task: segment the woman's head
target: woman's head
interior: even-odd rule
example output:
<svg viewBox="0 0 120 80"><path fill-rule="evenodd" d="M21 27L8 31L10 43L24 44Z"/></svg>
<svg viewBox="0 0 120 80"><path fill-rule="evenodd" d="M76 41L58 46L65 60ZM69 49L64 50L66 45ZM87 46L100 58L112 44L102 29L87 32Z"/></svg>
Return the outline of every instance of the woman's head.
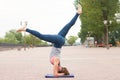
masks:
<svg viewBox="0 0 120 80"><path fill-rule="evenodd" d="M60 71L58 72L60 73L64 73L64 75L69 75L69 72L66 67L62 67Z"/></svg>

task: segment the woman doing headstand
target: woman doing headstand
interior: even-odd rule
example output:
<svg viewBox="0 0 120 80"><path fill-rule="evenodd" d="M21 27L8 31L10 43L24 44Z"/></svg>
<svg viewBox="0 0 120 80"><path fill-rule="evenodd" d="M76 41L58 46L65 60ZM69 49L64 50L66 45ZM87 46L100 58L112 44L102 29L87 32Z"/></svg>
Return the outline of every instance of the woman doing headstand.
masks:
<svg viewBox="0 0 120 80"><path fill-rule="evenodd" d="M68 68L62 67L60 65L60 57L61 49L65 42L65 38L67 34L70 29L75 23L78 17L82 12L82 9L80 5L78 5L78 8L76 13L69 23L64 26L57 35L50 35L42 34L37 31L26 28L26 26L24 26L16 31L18 32L25 31L39 38L48 42L54 43L52 44L54 45L50 54L50 61L52 65L53 63L53 72L54 76L56 76L69 75L69 73L67 69Z"/></svg>

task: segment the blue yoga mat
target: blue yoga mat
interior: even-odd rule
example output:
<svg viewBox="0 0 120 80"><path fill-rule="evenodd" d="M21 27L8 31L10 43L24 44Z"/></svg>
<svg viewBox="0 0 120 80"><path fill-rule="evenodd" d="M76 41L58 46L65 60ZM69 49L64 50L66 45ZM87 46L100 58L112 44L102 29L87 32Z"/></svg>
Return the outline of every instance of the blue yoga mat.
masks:
<svg viewBox="0 0 120 80"><path fill-rule="evenodd" d="M55 76L52 74L47 74L46 73L45 78L74 78L74 74L67 75L59 76Z"/></svg>

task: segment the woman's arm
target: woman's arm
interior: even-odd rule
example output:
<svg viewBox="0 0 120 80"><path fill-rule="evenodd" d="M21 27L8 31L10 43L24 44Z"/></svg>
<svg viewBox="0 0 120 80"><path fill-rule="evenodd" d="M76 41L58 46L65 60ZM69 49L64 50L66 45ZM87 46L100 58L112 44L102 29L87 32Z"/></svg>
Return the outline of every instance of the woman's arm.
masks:
<svg viewBox="0 0 120 80"><path fill-rule="evenodd" d="M63 73L58 73L59 69L59 65L60 61L59 58L56 57L54 60L53 71L54 76L61 76L65 74Z"/></svg>

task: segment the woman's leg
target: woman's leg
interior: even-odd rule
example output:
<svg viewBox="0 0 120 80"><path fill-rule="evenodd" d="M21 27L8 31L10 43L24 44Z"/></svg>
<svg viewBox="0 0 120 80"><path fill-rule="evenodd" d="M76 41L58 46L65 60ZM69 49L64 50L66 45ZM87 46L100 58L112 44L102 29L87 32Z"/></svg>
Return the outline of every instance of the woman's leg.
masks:
<svg viewBox="0 0 120 80"><path fill-rule="evenodd" d="M65 37L70 29L75 23L79 15L82 14L82 7L79 3L77 6L78 8L77 12L70 22L64 26L62 30L57 34L60 35L63 37Z"/></svg>
<svg viewBox="0 0 120 80"><path fill-rule="evenodd" d="M60 36L65 37L70 29L75 23L79 15L77 12L75 15L69 23L65 25L62 29L58 34L58 35L62 35Z"/></svg>
<svg viewBox="0 0 120 80"><path fill-rule="evenodd" d="M33 35L39 38L48 42L55 43L53 44L57 43L57 40L56 40L58 36L56 35L49 35L45 34L47 35L42 34L37 31L33 30L27 28L26 31L27 32L28 32Z"/></svg>
<svg viewBox="0 0 120 80"><path fill-rule="evenodd" d="M64 38L63 37L59 35L55 35L43 34L39 33L38 31L29 29L25 27L23 27L17 30L17 32L20 32L25 31L37 37L42 40L44 40L48 42L50 42L54 44L54 47L59 48L63 47L62 46L65 42Z"/></svg>

